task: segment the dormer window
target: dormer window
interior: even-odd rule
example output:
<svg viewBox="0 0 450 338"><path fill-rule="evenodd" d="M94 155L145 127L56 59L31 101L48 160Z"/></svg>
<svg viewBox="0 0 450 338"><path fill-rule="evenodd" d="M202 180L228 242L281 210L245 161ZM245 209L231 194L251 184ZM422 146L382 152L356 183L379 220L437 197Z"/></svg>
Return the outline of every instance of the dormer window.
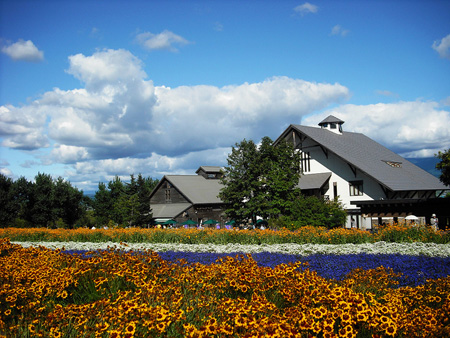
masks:
<svg viewBox="0 0 450 338"><path fill-rule="evenodd" d="M330 129L336 129L336 123L330 123Z"/></svg>

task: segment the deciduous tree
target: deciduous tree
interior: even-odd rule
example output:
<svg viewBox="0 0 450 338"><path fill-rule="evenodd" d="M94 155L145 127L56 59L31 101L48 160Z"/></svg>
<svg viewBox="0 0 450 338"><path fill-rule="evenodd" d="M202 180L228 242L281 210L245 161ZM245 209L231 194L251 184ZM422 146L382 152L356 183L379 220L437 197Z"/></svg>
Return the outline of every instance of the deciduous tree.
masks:
<svg viewBox="0 0 450 338"><path fill-rule="evenodd" d="M0 227L6 227L12 224L17 213L17 210L12 193L13 191L13 180L0 173Z"/></svg>
<svg viewBox="0 0 450 338"><path fill-rule="evenodd" d="M450 186L450 147L449 149L443 152L439 151L438 154L434 155L441 161L436 164L436 168L441 171L440 179L442 183L448 186Z"/></svg>
<svg viewBox="0 0 450 338"><path fill-rule="evenodd" d="M289 213L294 199L301 193L297 186L300 175L300 158L291 144L282 142L275 147L270 137L264 137L259 147L252 141L244 140L234 146L227 160L229 165L225 169L225 175L221 180L224 186L219 195L226 205L226 212L228 216L239 221L250 219L255 223L257 215L264 218L277 216L284 213Z"/></svg>

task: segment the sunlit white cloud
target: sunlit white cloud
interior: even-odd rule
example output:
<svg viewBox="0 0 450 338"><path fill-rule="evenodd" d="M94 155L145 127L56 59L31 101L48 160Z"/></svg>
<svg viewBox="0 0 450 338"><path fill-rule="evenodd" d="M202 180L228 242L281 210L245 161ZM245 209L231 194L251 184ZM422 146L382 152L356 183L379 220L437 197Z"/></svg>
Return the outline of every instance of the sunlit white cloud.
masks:
<svg viewBox="0 0 450 338"><path fill-rule="evenodd" d="M188 40L168 30L164 30L162 33L156 34L149 32L140 33L136 37L136 41L143 47L148 50L166 50L174 52L178 51L178 47L186 45L190 43Z"/></svg>
<svg viewBox="0 0 450 338"><path fill-rule="evenodd" d="M308 117L303 120L303 124L316 126L322 119L331 114L345 121L343 126L345 131L359 132L379 142L390 149L402 154L407 154L411 157L428 156L435 153L437 149L448 149L450 145L450 131L448 127L450 123L450 112L442 109L437 102L412 101L412 102L383 103L368 105L356 105L348 104L340 106L334 109L325 111L320 114Z"/></svg>
<svg viewBox="0 0 450 338"><path fill-rule="evenodd" d="M399 153L414 156L425 156L450 146L449 141L450 114L439 103L421 101L366 105L344 104L350 96L349 88L339 84L318 83L281 76L269 78L259 82L219 87L207 85L174 87L154 86L143 69L142 61L126 50L101 50L89 56L81 54L70 56L67 72L80 80L83 87L69 90L54 89L25 105L17 107L10 105L0 107L0 135L3 147L28 150L42 150L35 154L36 163L52 165L65 164L71 182L82 182L86 189L92 190L101 178L109 180L116 175L128 176L133 173L156 177L169 173L193 174L199 165L225 165L231 146L245 138L259 142L264 135L276 139L290 123L315 125L330 113L344 120L344 130L361 132ZM338 105L333 109L326 109L332 105Z"/></svg>
<svg viewBox="0 0 450 338"><path fill-rule="evenodd" d="M317 13L319 7L313 4L306 2L304 4L296 6L294 9L295 12L298 13L303 16L304 15L310 13Z"/></svg>
<svg viewBox="0 0 450 338"><path fill-rule="evenodd" d="M450 106L450 96L447 97L441 101L441 104L444 106Z"/></svg>
<svg viewBox="0 0 450 338"><path fill-rule="evenodd" d="M260 82L220 87L205 85L170 88L162 86L156 87L148 80L141 61L127 50L101 50L89 56L78 54L69 57L69 66L67 72L80 80L83 87L69 90L53 89L27 105L17 107L10 105L0 107L0 135L3 147L31 150L47 149L44 154L40 153L36 160L42 164L62 163L73 168L73 175L84 181L91 175L99 174L103 177L120 173L145 172L154 174L190 170L195 171L197 165L224 165L231 146L245 138L258 141L264 136L275 138L291 123L299 123L302 117L348 99L350 94L348 88L339 84L317 83L286 77L272 77Z"/></svg>
<svg viewBox="0 0 450 338"><path fill-rule="evenodd" d="M44 112L44 108L33 102L31 105L17 108L11 105L0 106L0 138L3 139L1 145L10 148L25 150L31 150L49 146L48 138L44 133L45 116Z"/></svg>
<svg viewBox="0 0 450 338"><path fill-rule="evenodd" d="M21 39L14 43L2 47L1 51L15 61L39 62L44 60L44 53L37 48L31 40L25 41Z"/></svg>
<svg viewBox="0 0 450 338"><path fill-rule="evenodd" d="M399 154L403 157L408 158L426 158L433 157L441 150L440 146L439 148L429 149L421 149L407 152L401 153Z"/></svg>
<svg viewBox="0 0 450 338"><path fill-rule="evenodd" d="M445 58L450 59L450 34L446 36L439 41L434 41L432 48L436 51L437 51L441 58Z"/></svg>
<svg viewBox="0 0 450 338"><path fill-rule="evenodd" d="M13 176L13 174L10 169L4 167L0 167L0 174L3 174L4 176L12 178Z"/></svg>

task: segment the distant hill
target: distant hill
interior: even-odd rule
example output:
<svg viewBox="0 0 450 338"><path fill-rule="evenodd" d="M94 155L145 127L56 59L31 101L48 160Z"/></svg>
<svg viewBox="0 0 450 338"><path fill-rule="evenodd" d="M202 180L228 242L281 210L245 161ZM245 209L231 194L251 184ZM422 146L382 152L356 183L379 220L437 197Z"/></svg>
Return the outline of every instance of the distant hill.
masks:
<svg viewBox="0 0 450 338"><path fill-rule="evenodd" d="M83 192L84 196L86 196L92 199L94 199L95 195L96 192Z"/></svg>

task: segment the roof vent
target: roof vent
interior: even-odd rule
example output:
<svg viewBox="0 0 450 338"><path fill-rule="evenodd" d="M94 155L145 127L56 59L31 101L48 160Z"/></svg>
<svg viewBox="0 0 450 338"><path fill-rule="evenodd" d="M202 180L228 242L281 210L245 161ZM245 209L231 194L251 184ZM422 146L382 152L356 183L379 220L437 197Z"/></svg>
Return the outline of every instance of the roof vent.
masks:
<svg viewBox="0 0 450 338"><path fill-rule="evenodd" d="M345 122L341 120L331 115L329 116L319 123L319 125L322 129L326 129L340 135L342 135L343 130L342 129L342 124Z"/></svg>

